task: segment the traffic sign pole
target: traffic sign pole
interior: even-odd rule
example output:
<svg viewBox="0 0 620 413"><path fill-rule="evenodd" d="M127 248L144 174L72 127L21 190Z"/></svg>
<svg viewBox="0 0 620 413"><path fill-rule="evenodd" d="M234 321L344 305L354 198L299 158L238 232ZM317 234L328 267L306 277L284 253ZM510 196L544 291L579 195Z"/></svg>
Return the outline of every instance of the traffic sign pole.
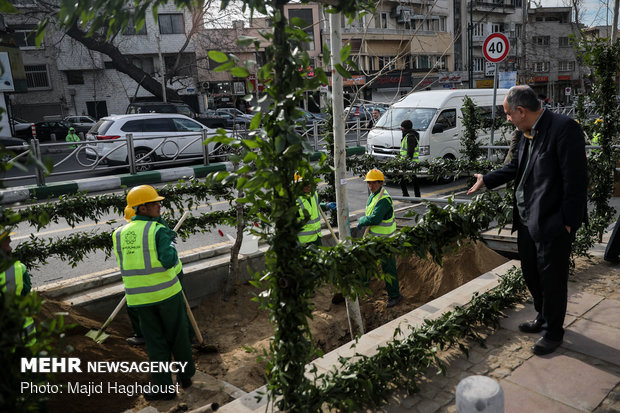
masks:
<svg viewBox="0 0 620 413"><path fill-rule="evenodd" d="M497 64L502 61L507 57L509 49L509 41L502 33L491 33L485 40L483 44L483 54L488 61L495 64L493 88L492 120L490 142L490 146L493 146L494 142L494 127L496 111L496 102L498 78L498 68ZM491 160L493 149L489 148L488 151L488 159Z"/></svg>

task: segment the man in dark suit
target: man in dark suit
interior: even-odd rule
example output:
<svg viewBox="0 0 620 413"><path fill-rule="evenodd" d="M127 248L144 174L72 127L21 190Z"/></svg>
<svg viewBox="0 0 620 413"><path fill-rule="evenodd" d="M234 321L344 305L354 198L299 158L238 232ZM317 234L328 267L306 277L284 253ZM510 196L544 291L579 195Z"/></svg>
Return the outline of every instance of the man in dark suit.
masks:
<svg viewBox="0 0 620 413"><path fill-rule="evenodd" d="M476 182L469 190L468 195L485 186L491 189L513 180L515 180L512 231L518 230L518 247L523 274L538 314L535 320L522 323L518 326L521 331L531 333L541 332L546 323L545 332L532 348L536 355L549 354L562 344L564 332L563 326L567 303L567 284L571 246L578 228L587 217L587 177L585 143L582 129L574 120L542 108L537 96L529 86L515 86L508 91L503 106L508 120L514 124L521 133L517 155L504 167L485 175L475 174Z"/></svg>

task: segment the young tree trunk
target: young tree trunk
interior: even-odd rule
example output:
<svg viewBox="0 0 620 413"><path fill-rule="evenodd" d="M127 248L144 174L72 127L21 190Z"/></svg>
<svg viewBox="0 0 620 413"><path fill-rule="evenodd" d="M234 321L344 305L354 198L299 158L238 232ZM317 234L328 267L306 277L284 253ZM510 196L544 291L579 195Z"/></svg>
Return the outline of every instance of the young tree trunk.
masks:
<svg viewBox="0 0 620 413"><path fill-rule="evenodd" d="M243 205L239 203L236 203L236 209L237 225L236 238L231 250L231 256L228 269L228 276L224 286L222 299L226 302L235 291L235 287L237 283L239 274L239 252L243 239L243 233L245 226L245 222L243 210ZM244 197L243 192L239 192L237 197Z"/></svg>

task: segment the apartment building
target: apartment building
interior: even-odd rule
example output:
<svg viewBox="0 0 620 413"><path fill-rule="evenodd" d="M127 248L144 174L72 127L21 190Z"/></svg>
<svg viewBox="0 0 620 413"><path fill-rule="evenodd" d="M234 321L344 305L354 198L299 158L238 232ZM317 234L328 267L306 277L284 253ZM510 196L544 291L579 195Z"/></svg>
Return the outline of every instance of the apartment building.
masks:
<svg viewBox="0 0 620 413"><path fill-rule="evenodd" d="M540 95L549 99L553 105L571 103L576 93L582 93L583 87L583 69L579 62L574 48L571 42L571 37L578 36L578 28L572 17L572 7L545 7L528 10L528 22L526 34L526 49L525 58L528 64L519 72L522 83L528 84Z"/></svg>
<svg viewBox="0 0 620 413"><path fill-rule="evenodd" d="M10 96L13 115L29 121L39 121L45 116L64 116L74 114L87 114L97 118L111 114L123 114L131 100L159 100L128 76L116 70L107 55L88 49L62 32L57 32L51 24L39 48L35 42L36 25L45 14L38 11L36 5L26 0L15 2L21 14L5 15L7 34L21 50L26 76L28 91L24 93L15 93ZM191 28L191 14L187 11L179 11L173 6L161 6L159 10L159 19L155 21L151 12L147 11L145 24L139 31L132 25L113 39L112 43L137 66L160 81L165 67L172 67L179 51L186 41ZM184 100L198 110L198 92L196 80L194 45L191 40L182 55L179 73L168 86L176 90Z"/></svg>
<svg viewBox="0 0 620 413"><path fill-rule="evenodd" d="M501 72L508 72L519 71L523 67L525 48L522 38L527 17L527 0L454 0L454 50L455 70L463 73L464 87L482 88L493 87L493 74L491 66L484 57L482 49L485 40L491 33L502 33L508 38L510 46L509 53L506 59L497 65L497 70Z"/></svg>

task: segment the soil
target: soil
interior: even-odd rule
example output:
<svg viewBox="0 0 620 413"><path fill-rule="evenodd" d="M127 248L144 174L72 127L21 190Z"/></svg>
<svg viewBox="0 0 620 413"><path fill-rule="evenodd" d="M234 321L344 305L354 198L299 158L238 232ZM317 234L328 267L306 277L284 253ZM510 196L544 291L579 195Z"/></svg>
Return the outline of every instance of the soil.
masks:
<svg viewBox="0 0 620 413"><path fill-rule="evenodd" d="M215 295L206 299L193 311L206 343L216 347L218 352L206 353L194 348L194 358L198 372L191 387L180 392L176 400L149 403L162 412L169 412L194 409L214 402L222 405L234 399L228 394L236 388L249 392L265 384L263 366L256 357L267 349L273 330L265 311L258 308L258 304L250 299L259 292L249 284L237 285L235 293L227 302ZM382 282L373 279L370 284L373 294L359 299L366 332L374 329L400 316L506 262L505 258L481 244L467 244L443 260L443 268L429 260L423 260L417 257L399 257L397 261L402 300L397 306L386 309L387 296ZM78 325L66 333L64 343L74 350L65 357L80 357L83 366L86 361L147 361L148 357L143 347L132 347L124 341L132 332L127 316L121 314L108 329L110 336L101 345L84 336L91 329L99 329L105 317L95 316L77 308L72 308L62 303L49 300L43 306L42 318L48 318L58 312L66 312L65 321ZM317 344L323 351L328 352L350 341L345 304L331 304L333 293L329 287L324 287L314 295L313 319L310 323L313 336ZM131 396L104 393L89 396L63 393L54 395L48 403L49 412L122 412L129 409L139 410L149 404L140 394ZM94 383L145 384L149 382L148 374L111 374L66 373L56 375L56 383L63 384L67 382ZM233 385L224 388L222 381Z"/></svg>

